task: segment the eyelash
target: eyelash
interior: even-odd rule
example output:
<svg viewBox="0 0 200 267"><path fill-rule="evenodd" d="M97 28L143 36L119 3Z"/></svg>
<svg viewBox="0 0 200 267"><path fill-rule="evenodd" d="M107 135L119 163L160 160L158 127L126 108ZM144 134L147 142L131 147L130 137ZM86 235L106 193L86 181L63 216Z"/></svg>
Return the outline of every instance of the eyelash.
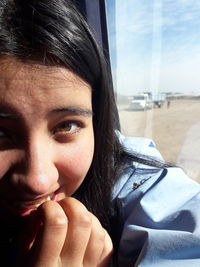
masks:
<svg viewBox="0 0 200 267"><path fill-rule="evenodd" d="M0 129L0 138L9 138L9 135L7 133L5 129L1 128Z"/></svg>
<svg viewBox="0 0 200 267"><path fill-rule="evenodd" d="M82 122L78 121L66 121L59 124L54 128L52 132L56 139L61 137L61 138L69 136L70 137L72 137L73 134L78 133L83 127L84 129L84 125ZM10 135L6 129L0 127L0 142L2 143L6 142L15 141L15 140L14 136Z"/></svg>
<svg viewBox="0 0 200 267"><path fill-rule="evenodd" d="M57 126L55 128L53 131L53 134L69 134L69 135L79 132L82 127L83 129L83 124L81 122L75 121L66 121L61 123ZM69 129L66 129L67 128Z"/></svg>
<svg viewBox="0 0 200 267"><path fill-rule="evenodd" d="M9 133L6 129L2 128L0 128L0 146L10 144L16 141L15 137L9 134Z"/></svg>

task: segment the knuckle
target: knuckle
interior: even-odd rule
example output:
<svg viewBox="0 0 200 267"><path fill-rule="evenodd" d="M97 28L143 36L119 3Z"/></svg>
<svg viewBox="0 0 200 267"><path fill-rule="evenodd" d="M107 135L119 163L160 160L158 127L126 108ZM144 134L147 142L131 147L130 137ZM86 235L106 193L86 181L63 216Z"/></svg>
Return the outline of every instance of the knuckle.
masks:
<svg viewBox="0 0 200 267"><path fill-rule="evenodd" d="M60 202L60 204L63 208L69 219L69 223L71 223L80 227L87 228L91 228L92 222L92 216L90 213L83 204L79 201L71 197L68 197Z"/></svg>
<svg viewBox="0 0 200 267"><path fill-rule="evenodd" d="M38 212L42 213L43 220L45 225L56 228L62 228L67 226L68 221L67 217L61 207L56 203L52 203L52 201L49 201L45 203L41 205L42 206L38 209L41 210Z"/></svg>
<svg viewBox="0 0 200 267"><path fill-rule="evenodd" d="M75 219L76 223L79 224L80 227L87 228L91 228L92 224L92 218L89 212L87 211L82 211L82 212L76 215L74 219Z"/></svg>
<svg viewBox="0 0 200 267"><path fill-rule="evenodd" d="M54 216L56 217L52 217L49 219L49 223L48 224L54 227L58 228L62 228L66 227L68 221L66 216Z"/></svg>

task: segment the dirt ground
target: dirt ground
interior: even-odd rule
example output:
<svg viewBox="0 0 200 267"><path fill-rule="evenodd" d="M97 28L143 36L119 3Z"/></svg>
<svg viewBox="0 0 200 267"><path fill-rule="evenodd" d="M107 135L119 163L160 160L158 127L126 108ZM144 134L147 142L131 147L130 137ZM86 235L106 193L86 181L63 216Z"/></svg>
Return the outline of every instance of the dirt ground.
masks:
<svg viewBox="0 0 200 267"><path fill-rule="evenodd" d="M166 103L162 108L155 108L151 110L143 111L138 111L128 110L126 105L118 105L121 123L122 133L126 136L134 136L147 137L153 139L156 144L158 149L161 153L166 161L173 163L183 168L186 173L193 179L200 182L200 99L178 99L176 100L171 100L168 108Z"/></svg>

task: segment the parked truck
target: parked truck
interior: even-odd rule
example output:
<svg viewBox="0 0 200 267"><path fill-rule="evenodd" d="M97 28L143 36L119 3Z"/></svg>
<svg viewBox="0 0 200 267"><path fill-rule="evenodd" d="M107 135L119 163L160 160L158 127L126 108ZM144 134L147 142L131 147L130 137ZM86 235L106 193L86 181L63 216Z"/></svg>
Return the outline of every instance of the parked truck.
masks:
<svg viewBox="0 0 200 267"><path fill-rule="evenodd" d="M156 107L161 108L164 104L166 100L166 94L164 93L157 93L157 94L150 92L144 92L144 94L148 95L149 101L151 101L154 108Z"/></svg>
<svg viewBox="0 0 200 267"><path fill-rule="evenodd" d="M130 97L130 103L128 108L132 110L144 110L151 109L153 106L153 104L149 97L149 95L145 93L140 93L142 94L133 95L135 96Z"/></svg>
<svg viewBox="0 0 200 267"><path fill-rule="evenodd" d="M145 92L129 97L130 101L129 107L128 108L132 110L145 110L155 108L157 107L160 108L162 107L166 100L166 94L164 93L159 93L155 94L151 92Z"/></svg>

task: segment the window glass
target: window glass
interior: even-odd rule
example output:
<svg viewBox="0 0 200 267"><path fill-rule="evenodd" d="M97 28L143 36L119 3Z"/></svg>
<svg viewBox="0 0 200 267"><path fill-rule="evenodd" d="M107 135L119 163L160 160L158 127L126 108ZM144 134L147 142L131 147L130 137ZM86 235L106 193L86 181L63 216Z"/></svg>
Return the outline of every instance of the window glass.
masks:
<svg viewBox="0 0 200 267"><path fill-rule="evenodd" d="M106 0L106 11L108 24L109 42L113 77L117 98L118 106L123 134L127 136L141 136L153 139L165 160L175 164L181 166L190 177L200 182L200 75L199 71L200 67L200 1L192 0L159 0L155 1L143 0L138 1L134 0Z"/></svg>

